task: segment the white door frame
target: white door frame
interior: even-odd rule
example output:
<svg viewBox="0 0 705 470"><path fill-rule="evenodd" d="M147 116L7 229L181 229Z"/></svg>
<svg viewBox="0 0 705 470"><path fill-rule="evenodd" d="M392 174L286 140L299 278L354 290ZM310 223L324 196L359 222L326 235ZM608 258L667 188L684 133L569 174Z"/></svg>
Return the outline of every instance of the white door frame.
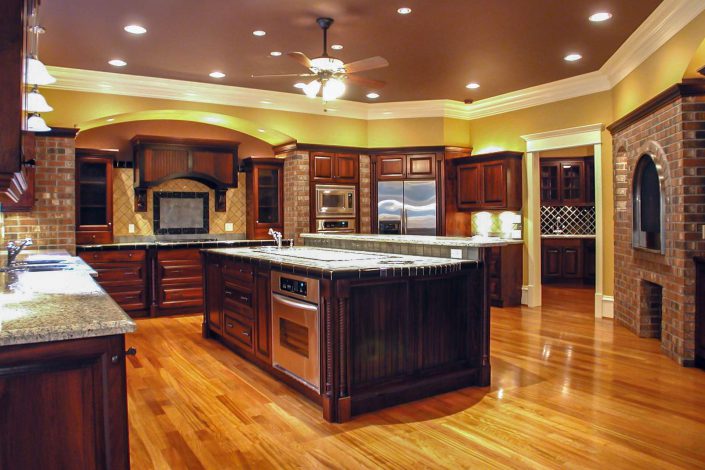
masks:
<svg viewBox="0 0 705 470"><path fill-rule="evenodd" d="M539 152L544 151L593 145L594 151L595 201L596 233L596 248L595 317L611 316L611 308L604 308L605 299L603 295L604 237L602 181L602 145L601 134L604 129L604 124L594 124L520 136L526 141L526 168L527 206L524 217L525 238L524 259L528 266L528 283L523 288L525 294L524 303L530 307L541 306L541 248L540 225L540 179Z"/></svg>

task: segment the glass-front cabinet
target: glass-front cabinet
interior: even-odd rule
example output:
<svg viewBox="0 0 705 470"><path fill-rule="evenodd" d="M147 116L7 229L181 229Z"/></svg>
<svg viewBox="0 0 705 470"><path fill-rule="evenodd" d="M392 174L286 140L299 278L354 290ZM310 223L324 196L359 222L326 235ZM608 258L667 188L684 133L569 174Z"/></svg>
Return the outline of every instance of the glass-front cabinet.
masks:
<svg viewBox="0 0 705 470"><path fill-rule="evenodd" d="M112 243L113 239L112 190L112 172L114 157L114 152L100 150L76 149L76 244Z"/></svg>
<svg viewBox="0 0 705 470"><path fill-rule="evenodd" d="M283 228L283 169L284 161L280 159L253 156L242 160L247 176L247 239L270 239L268 232L270 228L281 232Z"/></svg>
<svg viewBox="0 0 705 470"><path fill-rule="evenodd" d="M575 157L569 160L561 160L553 158L542 159L540 163L540 188L541 204L547 206L554 205L565 205L569 206L594 204L594 170L592 157Z"/></svg>

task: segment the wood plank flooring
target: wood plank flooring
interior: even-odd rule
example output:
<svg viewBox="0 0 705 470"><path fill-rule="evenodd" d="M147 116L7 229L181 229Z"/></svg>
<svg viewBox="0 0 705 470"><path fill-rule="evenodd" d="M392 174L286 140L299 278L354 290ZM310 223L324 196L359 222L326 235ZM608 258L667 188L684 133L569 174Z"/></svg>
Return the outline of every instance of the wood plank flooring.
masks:
<svg viewBox="0 0 705 470"><path fill-rule="evenodd" d="M329 424L322 420L319 408L215 342L200 338L200 316L138 320L138 333L127 336L127 345L138 348L138 356L128 358L128 394L131 460L133 469L325 468L704 468L705 460L705 371L681 368L659 352L658 340L641 339L609 320L596 320L592 315L593 291L586 288L544 288L544 307L492 309L492 387L471 388L361 416L343 425Z"/></svg>

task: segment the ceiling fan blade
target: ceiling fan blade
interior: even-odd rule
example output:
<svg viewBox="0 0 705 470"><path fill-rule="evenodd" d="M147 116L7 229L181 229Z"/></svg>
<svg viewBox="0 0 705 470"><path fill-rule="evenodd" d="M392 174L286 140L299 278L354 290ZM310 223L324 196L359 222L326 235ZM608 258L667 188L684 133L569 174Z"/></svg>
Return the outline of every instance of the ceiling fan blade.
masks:
<svg viewBox="0 0 705 470"><path fill-rule="evenodd" d="M383 88L386 84L386 82L362 77L353 75L347 75L347 80L354 84L369 88L376 90Z"/></svg>
<svg viewBox="0 0 705 470"><path fill-rule="evenodd" d="M296 61L305 67L310 69L312 67L312 63L310 59L303 53L301 52L291 52L286 54L288 56Z"/></svg>
<svg viewBox="0 0 705 470"><path fill-rule="evenodd" d="M389 65L388 61L382 57L376 56L360 60L344 65L345 69L347 73L352 73L386 67Z"/></svg>
<svg viewBox="0 0 705 470"><path fill-rule="evenodd" d="M315 74L266 74L262 75L251 75L251 78L258 78L289 77L308 77L315 76Z"/></svg>

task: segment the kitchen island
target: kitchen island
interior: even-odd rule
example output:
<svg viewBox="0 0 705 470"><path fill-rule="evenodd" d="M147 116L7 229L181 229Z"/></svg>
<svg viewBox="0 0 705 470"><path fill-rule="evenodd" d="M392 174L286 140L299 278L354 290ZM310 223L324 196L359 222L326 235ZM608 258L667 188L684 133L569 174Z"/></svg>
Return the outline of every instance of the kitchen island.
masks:
<svg viewBox="0 0 705 470"><path fill-rule="evenodd" d="M79 259L65 254L29 252L18 257L24 268L0 272L0 437L0 468L129 468L129 458L124 335L135 330L136 325L91 277L96 273Z"/></svg>
<svg viewBox="0 0 705 470"><path fill-rule="evenodd" d="M476 261L303 247L268 248L203 249L206 300L202 335L216 339L322 405L324 419L333 422L343 422L358 414L468 386L487 386L490 382L489 344L489 311L485 265Z"/></svg>

